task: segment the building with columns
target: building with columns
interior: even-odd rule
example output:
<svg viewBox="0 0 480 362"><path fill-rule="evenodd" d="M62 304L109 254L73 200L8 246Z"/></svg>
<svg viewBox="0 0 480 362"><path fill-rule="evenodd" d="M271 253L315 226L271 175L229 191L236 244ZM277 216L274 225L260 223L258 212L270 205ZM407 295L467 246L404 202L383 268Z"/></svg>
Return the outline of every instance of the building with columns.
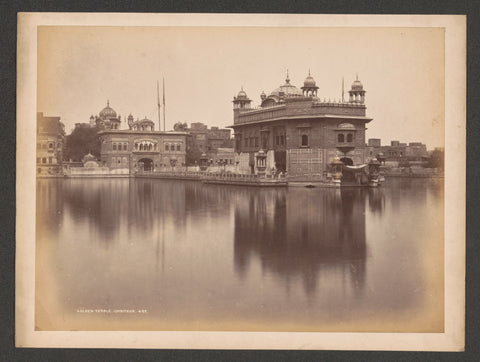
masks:
<svg viewBox="0 0 480 362"><path fill-rule="evenodd" d="M138 172L146 172L168 170L178 170L185 166L187 132L171 132L155 131L155 123L147 118L135 120L131 113L127 118L127 129L122 129L120 119L107 101L107 107L102 110L97 118L92 118L104 128L98 132L101 144L101 154L100 165L118 173L131 174Z"/></svg>
<svg viewBox="0 0 480 362"><path fill-rule="evenodd" d="M293 85L287 72L285 83L268 94L260 93L260 107L252 107L252 102L242 87L240 91L233 101L234 122L230 127L234 129L235 147L235 160L241 173L258 173L256 159L259 154L266 154L266 172L280 171L285 172L291 177L302 176L323 176L335 156L339 157L343 163L350 166L363 164L365 160L365 138L366 124L373 119L366 116L365 91L357 76L349 91L349 100L331 100L321 99L318 95L319 88L314 79L309 73L300 89Z"/></svg>

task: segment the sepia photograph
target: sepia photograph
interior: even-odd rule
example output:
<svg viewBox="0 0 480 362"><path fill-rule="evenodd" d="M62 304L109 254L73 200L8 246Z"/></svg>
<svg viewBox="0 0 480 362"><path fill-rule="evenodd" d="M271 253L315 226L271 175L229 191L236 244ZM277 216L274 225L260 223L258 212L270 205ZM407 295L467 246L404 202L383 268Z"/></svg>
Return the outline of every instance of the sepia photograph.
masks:
<svg viewBox="0 0 480 362"><path fill-rule="evenodd" d="M463 346L464 311L465 103L465 18L460 16L346 16L135 14L31 14L19 14L18 145L17 178L24 202L17 210L17 345L31 347L260 348L461 350Z"/></svg>

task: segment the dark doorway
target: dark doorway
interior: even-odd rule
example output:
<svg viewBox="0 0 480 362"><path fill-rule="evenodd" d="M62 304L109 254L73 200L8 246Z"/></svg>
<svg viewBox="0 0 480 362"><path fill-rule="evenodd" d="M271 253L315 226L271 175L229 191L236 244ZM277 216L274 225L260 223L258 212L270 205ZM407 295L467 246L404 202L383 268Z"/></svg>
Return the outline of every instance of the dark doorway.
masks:
<svg viewBox="0 0 480 362"><path fill-rule="evenodd" d="M346 182L350 183L351 182L355 182L355 170L350 170L344 167L343 169L343 173L342 182ZM347 157L344 157L339 160L346 166L353 166L353 161L352 159Z"/></svg>
<svg viewBox="0 0 480 362"><path fill-rule="evenodd" d="M342 161L344 165L349 166L353 166L353 161L352 159L347 157L344 157L340 159L341 163Z"/></svg>
<svg viewBox="0 0 480 362"><path fill-rule="evenodd" d="M139 163L143 163L143 171L153 171L153 162L152 160L147 158L144 158L139 160Z"/></svg>
<svg viewBox="0 0 480 362"><path fill-rule="evenodd" d="M275 165L278 171L283 172L287 171L286 170L286 151L282 150L282 151L275 150L274 153L274 159Z"/></svg>
<svg viewBox="0 0 480 362"><path fill-rule="evenodd" d="M249 154L249 163L251 175L255 173L255 159L254 154L255 153L251 152Z"/></svg>

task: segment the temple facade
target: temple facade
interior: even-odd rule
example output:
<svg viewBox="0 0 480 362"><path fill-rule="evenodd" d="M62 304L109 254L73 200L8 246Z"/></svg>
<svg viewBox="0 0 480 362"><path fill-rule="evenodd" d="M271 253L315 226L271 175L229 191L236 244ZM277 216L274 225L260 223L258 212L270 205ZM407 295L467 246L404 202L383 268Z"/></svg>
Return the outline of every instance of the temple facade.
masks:
<svg viewBox="0 0 480 362"><path fill-rule="evenodd" d="M131 114L126 118L128 129L121 129L120 118L107 102L107 107L102 110L99 117L93 119L96 123L100 122L103 129L98 133L101 144L101 154L100 165L120 173L131 174L138 172L147 172L167 170L178 170L185 166L187 132L169 132L155 131L155 123L147 118L135 120Z"/></svg>
<svg viewBox="0 0 480 362"><path fill-rule="evenodd" d="M256 159L259 154L266 154L266 173L286 172L289 177L320 176L324 175L329 165L336 156L345 164L351 166L365 163L365 138L366 124L373 119L366 116L365 91L362 83L357 78L350 87L348 101L342 99L337 101L322 99L318 96L319 87L309 72L302 87L298 88L291 83L288 72L285 83L267 95L263 91L260 96L260 106L255 108L251 106L252 101L242 88L233 101L234 123L230 127L234 129L235 147L235 161L240 172L256 174L258 171Z"/></svg>

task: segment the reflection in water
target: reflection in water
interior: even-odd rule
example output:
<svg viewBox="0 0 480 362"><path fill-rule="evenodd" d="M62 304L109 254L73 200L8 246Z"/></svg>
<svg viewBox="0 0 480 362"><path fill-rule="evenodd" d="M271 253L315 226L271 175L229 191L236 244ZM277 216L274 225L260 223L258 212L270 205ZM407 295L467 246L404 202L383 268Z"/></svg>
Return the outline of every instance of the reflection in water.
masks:
<svg viewBox="0 0 480 362"><path fill-rule="evenodd" d="M259 257L263 268L285 279L288 284L295 279L295 275L300 275L307 294L315 292L318 275L323 271L331 271L335 269L349 279L352 288L359 291L364 287L365 270L366 266L365 207L366 196L370 194L366 190L354 189L344 189L340 190L325 190L319 193L306 193L301 190L296 190L256 194L248 191L244 198L235 204L235 264L238 275L243 276L251 258ZM376 200L377 196L370 196Z"/></svg>
<svg viewBox="0 0 480 362"><path fill-rule="evenodd" d="M48 310L52 298L70 312L82 308L147 308L148 316L125 316L123 322L103 316L103 329L135 329L131 323L138 320L148 323L150 329L220 329L265 330L332 330L332 324L350 325L351 330L377 331L381 313L390 313L392 318L403 318L401 314L427 307L426 295L434 299L443 292L441 279L432 285L422 273L424 259L443 271L443 237L433 228L443 224L443 184L421 180L389 180L383 189L327 189L279 188L271 189L210 185L192 181L133 179L87 179L37 180L37 295L39 305ZM42 329L90 329L83 314L66 314L55 325L36 319ZM373 323L354 327L356 321L366 319ZM55 284L55 294L45 283ZM430 237L437 232L438 239Z"/></svg>

